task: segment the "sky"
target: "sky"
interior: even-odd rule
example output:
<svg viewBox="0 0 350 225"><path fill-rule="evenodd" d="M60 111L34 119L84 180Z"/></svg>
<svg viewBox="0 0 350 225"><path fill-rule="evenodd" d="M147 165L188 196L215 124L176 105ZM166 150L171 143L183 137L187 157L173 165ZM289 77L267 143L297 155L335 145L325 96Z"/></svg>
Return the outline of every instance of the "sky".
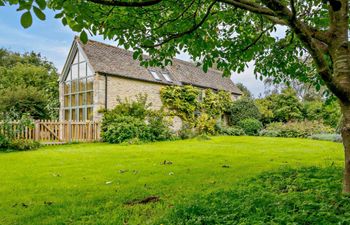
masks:
<svg viewBox="0 0 350 225"><path fill-rule="evenodd" d="M33 17L33 24L29 29L24 29L20 24L20 20L21 12L16 12L16 7L8 6L4 7L0 7L0 48L5 48L17 52L23 53L32 51L41 53L42 56L45 57L55 65L60 72L63 67L71 45L74 37L76 34L67 27L63 26L60 20L54 18L55 12L48 10L45 11L46 17L46 21L41 21ZM243 72L239 74L233 73L231 79L236 83L243 83L253 94L256 97L264 93L264 86L262 81L256 79L253 73L254 68L253 63L249 63L249 67ZM94 40L105 42L111 44L115 44L110 41L105 41L99 36L95 37L89 37ZM185 60L189 60L189 55L181 54L176 57Z"/></svg>

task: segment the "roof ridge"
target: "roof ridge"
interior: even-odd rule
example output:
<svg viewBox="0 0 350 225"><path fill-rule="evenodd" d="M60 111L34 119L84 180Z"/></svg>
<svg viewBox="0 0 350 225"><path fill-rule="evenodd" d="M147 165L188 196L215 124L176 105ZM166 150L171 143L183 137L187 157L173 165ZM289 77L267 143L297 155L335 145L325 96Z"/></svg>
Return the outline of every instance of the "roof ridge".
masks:
<svg viewBox="0 0 350 225"><path fill-rule="evenodd" d="M133 51L127 50L115 45L93 40L90 40L84 45L76 35L74 42L81 46L92 67L96 70L94 71L109 74L113 74L117 76L121 76L139 80L154 82L154 79L146 68L142 66L132 58ZM221 90L225 90L237 94L241 94L241 93L229 77L223 77L221 72L214 69L209 69L206 74L202 68L196 65L195 62L191 62L179 59L174 57L172 60L172 64L165 67L170 70L174 83L187 83L198 86ZM166 84L170 83L162 78L158 83ZM150 56L144 54L145 58Z"/></svg>
<svg viewBox="0 0 350 225"><path fill-rule="evenodd" d="M110 47L115 48L124 52L132 55L134 51L132 51L122 48L117 45L117 46L110 44L105 43L103 42L90 39L87 41L93 42ZM184 63L192 65L198 68L200 67L196 65L196 62L192 61L193 62L184 60L174 57L171 59L180 63ZM213 68L209 68L209 70L214 72L222 74L222 71ZM76 34L75 39L78 40L80 42L81 42L80 38ZM148 55L142 54L145 56L149 57Z"/></svg>

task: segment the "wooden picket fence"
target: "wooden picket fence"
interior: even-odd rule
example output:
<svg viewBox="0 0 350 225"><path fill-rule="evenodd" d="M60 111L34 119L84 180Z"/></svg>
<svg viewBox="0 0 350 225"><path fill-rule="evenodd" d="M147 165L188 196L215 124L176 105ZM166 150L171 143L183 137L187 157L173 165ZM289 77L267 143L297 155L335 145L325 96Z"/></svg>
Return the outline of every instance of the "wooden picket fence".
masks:
<svg viewBox="0 0 350 225"><path fill-rule="evenodd" d="M9 123L11 125L4 128L4 126L0 126L0 134L4 134L9 133L13 134L15 139L23 139L39 141L43 144L59 144L73 142L92 142L100 140L100 123L92 121L62 121L40 120L34 121L34 126L27 126L21 127L19 121L13 121Z"/></svg>

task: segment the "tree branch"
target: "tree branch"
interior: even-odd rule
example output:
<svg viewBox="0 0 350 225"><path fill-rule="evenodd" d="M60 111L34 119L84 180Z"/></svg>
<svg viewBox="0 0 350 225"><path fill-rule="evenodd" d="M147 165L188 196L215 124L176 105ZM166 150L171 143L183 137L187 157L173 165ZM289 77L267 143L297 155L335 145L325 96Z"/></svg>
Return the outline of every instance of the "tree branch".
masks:
<svg viewBox="0 0 350 225"><path fill-rule="evenodd" d="M201 27L206 20L210 14L211 10L213 7L217 2L217 0L216 0L212 2L208 8L205 15L204 16L198 24L194 24L190 29L180 33L172 34L162 41L156 44L152 45L141 45L141 47L147 48L151 48L158 47L168 42L177 38L183 37L184 35L189 34Z"/></svg>
<svg viewBox="0 0 350 225"><path fill-rule="evenodd" d="M274 11L271 10L258 4L245 0L218 0L219 2L226 3L226 4L234 6L238 8L243 9L256 13L264 15L272 16L276 16L275 15Z"/></svg>
<svg viewBox="0 0 350 225"><path fill-rule="evenodd" d="M112 6L130 7L135 7L150 6L155 5L161 2L163 0L153 0L135 1L136 2L131 1L127 1L111 0L88 0L88 1L99 4L103 5Z"/></svg>
<svg viewBox="0 0 350 225"><path fill-rule="evenodd" d="M274 25L271 26L262 31L259 35L254 41L244 48L243 47L242 52L246 51L257 43L262 37L265 33L274 27Z"/></svg>

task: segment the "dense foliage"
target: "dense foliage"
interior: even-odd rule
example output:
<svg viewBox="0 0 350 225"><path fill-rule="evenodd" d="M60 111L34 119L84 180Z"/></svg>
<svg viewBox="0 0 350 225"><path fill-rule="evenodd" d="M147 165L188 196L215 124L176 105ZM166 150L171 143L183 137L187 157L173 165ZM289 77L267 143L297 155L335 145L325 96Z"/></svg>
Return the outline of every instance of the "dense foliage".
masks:
<svg viewBox="0 0 350 225"><path fill-rule="evenodd" d="M206 89L202 90L192 86L187 85L183 86L167 86L161 89L160 95L164 106L172 116L177 116L182 119L183 125L183 130L179 136L190 137L197 134L190 134L193 132L199 134L205 133L206 134L213 134L216 132L215 127L216 123L220 120L229 109L232 103L231 94L225 91L214 92L212 89Z"/></svg>
<svg viewBox="0 0 350 225"><path fill-rule="evenodd" d="M292 120L298 120L303 119L303 108L302 104L298 98L297 99L296 93L293 89L289 88L283 90L280 94L272 94L262 99L257 100L256 103L257 103L262 115L262 120L265 122L286 122Z"/></svg>
<svg viewBox="0 0 350 225"><path fill-rule="evenodd" d="M338 128L340 124L341 118L340 106L337 101L333 97L325 98L321 96L318 98L313 99L311 98L299 98L294 90L289 88L281 90L281 93L274 93L260 99L256 99L255 102L258 107L261 114L262 115L261 120L264 124L275 122L302 121L302 120L313 121L325 124L334 128ZM307 93L304 93L305 96Z"/></svg>
<svg viewBox="0 0 350 225"><path fill-rule="evenodd" d="M245 134L253 136L259 134L259 132L263 127L262 123L258 120L253 118L249 118L241 120L240 120L237 125L243 129Z"/></svg>
<svg viewBox="0 0 350 225"><path fill-rule="evenodd" d="M58 119L58 113L59 101L58 92L58 76L56 68L49 62L39 54L34 53L34 52L22 54L10 52L4 49L0 49L0 113L14 111L20 115L28 112L35 119Z"/></svg>
<svg viewBox="0 0 350 225"><path fill-rule="evenodd" d="M217 191L206 196L196 196L190 204L180 204L175 206L172 213L166 216L159 224L184 224L188 225L201 224L345 224L350 224L350 198L341 194L340 186L342 178L342 169L335 167L328 167L324 168L312 167L299 169L285 168L275 172L265 172L258 176L242 182L228 190Z"/></svg>
<svg viewBox="0 0 350 225"><path fill-rule="evenodd" d="M251 118L255 119L260 120L261 116L261 114L258 108L253 99L245 97L243 97L238 100L234 101L228 111L229 111L230 119L229 118L231 126L232 125L236 125L242 120Z"/></svg>
<svg viewBox="0 0 350 225"><path fill-rule="evenodd" d="M102 132L101 136L104 141L111 143L134 142L143 142L167 140L172 138L172 133L169 128L169 122L167 121L163 112L149 109L151 105L147 103L147 96L143 95L137 96L135 101L131 101L127 99L124 101L119 100L119 104L114 109L104 112L101 128Z"/></svg>

